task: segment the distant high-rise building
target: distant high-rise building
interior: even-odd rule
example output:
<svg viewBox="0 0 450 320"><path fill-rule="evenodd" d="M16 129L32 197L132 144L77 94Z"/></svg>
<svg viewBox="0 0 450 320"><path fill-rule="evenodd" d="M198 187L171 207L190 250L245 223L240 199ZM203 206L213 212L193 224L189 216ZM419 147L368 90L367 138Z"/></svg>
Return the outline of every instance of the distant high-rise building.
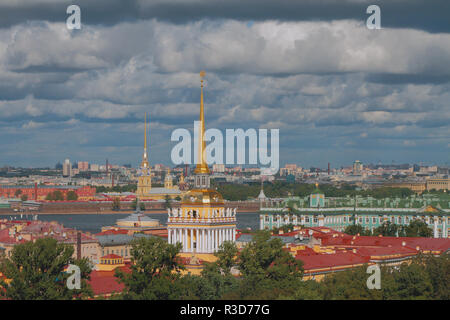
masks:
<svg viewBox="0 0 450 320"><path fill-rule="evenodd" d="M295 164L286 164L285 167L286 169L294 171L297 170L297 165Z"/></svg>
<svg viewBox="0 0 450 320"><path fill-rule="evenodd" d="M70 177L72 174L72 166L69 159L65 159L63 166L63 176L68 177Z"/></svg>
<svg viewBox="0 0 450 320"><path fill-rule="evenodd" d="M361 174L363 169L363 164L358 160L356 160L353 165L353 174Z"/></svg>
<svg viewBox="0 0 450 320"><path fill-rule="evenodd" d="M97 172L101 169L100 168L98 164L91 164L90 167L90 171L94 171Z"/></svg>
<svg viewBox="0 0 450 320"><path fill-rule="evenodd" d="M218 173L224 173L225 171L225 165L223 164L214 164L213 167L213 172Z"/></svg>
<svg viewBox="0 0 450 320"><path fill-rule="evenodd" d="M86 161L82 161L78 162L78 168L80 172L87 171L89 170L89 163Z"/></svg>

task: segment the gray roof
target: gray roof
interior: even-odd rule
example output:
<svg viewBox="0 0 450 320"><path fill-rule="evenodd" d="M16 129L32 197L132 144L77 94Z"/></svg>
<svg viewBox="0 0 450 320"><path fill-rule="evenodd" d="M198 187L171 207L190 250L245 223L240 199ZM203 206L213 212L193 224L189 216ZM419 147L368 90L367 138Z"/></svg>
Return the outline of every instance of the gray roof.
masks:
<svg viewBox="0 0 450 320"><path fill-rule="evenodd" d="M101 246L122 245L128 244L132 241L139 238L149 238L154 237L153 235L141 234L135 234L131 235L125 234L115 234L113 235L102 235L96 236Z"/></svg>
<svg viewBox="0 0 450 320"><path fill-rule="evenodd" d="M161 187L155 187L157 188L152 188L149 192L149 194L181 194L181 191L178 189L169 189Z"/></svg>
<svg viewBox="0 0 450 320"><path fill-rule="evenodd" d="M159 220L151 218L141 213L132 213L132 214L124 218L116 220L119 221L128 221L137 222L141 221L141 222L145 221L150 222L156 221L154 222L159 222Z"/></svg>
<svg viewBox="0 0 450 320"><path fill-rule="evenodd" d="M253 239L253 235L251 234L247 234L243 233L237 240L236 238L236 242L251 242Z"/></svg>

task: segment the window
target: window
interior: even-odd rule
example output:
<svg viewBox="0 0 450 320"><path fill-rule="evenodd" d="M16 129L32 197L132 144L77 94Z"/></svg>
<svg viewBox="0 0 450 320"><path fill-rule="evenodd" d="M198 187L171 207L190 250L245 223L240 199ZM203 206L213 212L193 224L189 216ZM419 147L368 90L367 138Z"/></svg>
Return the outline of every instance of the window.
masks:
<svg viewBox="0 0 450 320"><path fill-rule="evenodd" d="M377 218L373 217L372 222L374 225L376 223L376 219Z"/></svg>

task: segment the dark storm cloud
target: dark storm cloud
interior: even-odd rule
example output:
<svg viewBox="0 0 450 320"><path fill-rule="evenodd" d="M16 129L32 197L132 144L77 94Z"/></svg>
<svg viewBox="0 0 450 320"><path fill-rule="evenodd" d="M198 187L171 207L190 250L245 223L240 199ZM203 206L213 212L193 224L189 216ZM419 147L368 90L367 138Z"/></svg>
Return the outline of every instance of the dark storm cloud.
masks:
<svg viewBox="0 0 450 320"><path fill-rule="evenodd" d="M381 7L383 27L422 29L431 32L450 32L449 16L450 8L450 2L446 0L427 1L423 0L383 0L360 1L356 0L258 0L193 0L189 1L179 0L89 0L67 1L55 0L15 1L5 0L0 5L0 26L5 27L31 20L46 20L54 22L64 22L67 16L66 11L67 5L76 4L82 8L82 23L97 25L111 25L123 22L154 18L175 23L184 23L204 19L225 19L248 20L311 21L320 20L325 21L347 19L366 20L368 16L366 12L367 5L376 4Z"/></svg>

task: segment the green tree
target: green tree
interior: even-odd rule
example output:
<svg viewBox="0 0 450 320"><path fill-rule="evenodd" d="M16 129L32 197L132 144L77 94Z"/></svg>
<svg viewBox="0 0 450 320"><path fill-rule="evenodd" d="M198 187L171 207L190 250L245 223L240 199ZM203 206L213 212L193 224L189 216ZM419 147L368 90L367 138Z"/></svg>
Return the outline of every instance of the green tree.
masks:
<svg viewBox="0 0 450 320"><path fill-rule="evenodd" d="M132 201L131 206L132 210L136 210L137 208L137 198L136 198Z"/></svg>
<svg viewBox="0 0 450 320"><path fill-rule="evenodd" d="M27 201L28 199L28 195L24 194L21 196L21 201Z"/></svg>
<svg viewBox="0 0 450 320"><path fill-rule="evenodd" d="M220 246L218 251L214 254L217 258L217 261L213 263L215 263L219 272L224 275L231 275L231 268L237 265L236 257L237 259L238 250L234 242L229 241L225 241Z"/></svg>
<svg viewBox="0 0 450 320"><path fill-rule="evenodd" d="M322 294L322 287L320 283L314 280L306 280L308 281L303 281L298 288L293 296L294 299L299 300L319 300L323 299Z"/></svg>
<svg viewBox="0 0 450 320"><path fill-rule="evenodd" d="M112 205L112 210L117 211L121 210L120 209L120 199L117 197L116 196L113 200Z"/></svg>
<svg viewBox="0 0 450 320"><path fill-rule="evenodd" d="M403 263L399 269L393 269L392 272L395 282L395 290L391 290L395 293L390 299L405 299L409 300L416 299L429 299L432 297L433 289L432 283L429 275L426 271L424 265L415 260L410 264Z"/></svg>
<svg viewBox="0 0 450 320"><path fill-rule="evenodd" d="M177 256L181 249L181 244L173 245L168 243L160 238L153 237L151 238L140 238L132 242L131 254L132 258L131 273L127 274L116 268L116 276L125 286L122 297L126 299L141 300L157 300L178 299L183 295L179 281L180 277L180 273L184 268Z"/></svg>
<svg viewBox="0 0 450 320"><path fill-rule="evenodd" d="M64 200L64 196L62 192L59 190L55 190L53 193L53 200L59 201L63 201Z"/></svg>
<svg viewBox="0 0 450 320"><path fill-rule="evenodd" d="M438 257L432 256L433 255L421 256L419 257L417 263L424 266L426 271L429 276L431 283L433 287L433 291L432 295L433 299L446 300L450 300L450 256L446 253L444 253Z"/></svg>
<svg viewBox="0 0 450 320"><path fill-rule="evenodd" d="M87 259L74 260L72 256L74 252L74 248L69 245L58 243L55 239L49 238L38 239L38 240L17 245L13 249L10 258L5 258L1 266L1 271L7 279L12 279L9 284L2 282L0 284L6 290L0 290L0 295L7 299L18 300L58 300L78 298L84 298L92 296L92 291L87 281L91 270ZM74 264L80 267L81 273L81 290L71 290L66 286L67 279L70 275L64 272L65 267L70 264Z"/></svg>
<svg viewBox="0 0 450 320"><path fill-rule="evenodd" d="M21 189L17 189L15 192L15 197L17 198L22 194L22 190Z"/></svg>
<svg viewBox="0 0 450 320"><path fill-rule="evenodd" d="M165 202L164 206L166 209L171 208L171 202L170 204L171 199L170 199L169 195L165 195Z"/></svg>
<svg viewBox="0 0 450 320"><path fill-rule="evenodd" d="M132 203L131 206L132 209L135 210L136 210L137 206L137 198L135 198ZM139 202L139 207L141 211L145 211L145 204L143 202Z"/></svg>
<svg viewBox="0 0 450 320"><path fill-rule="evenodd" d="M51 192L47 194L45 199L49 201L53 201L54 200L53 193Z"/></svg>
<svg viewBox="0 0 450 320"><path fill-rule="evenodd" d="M282 296L292 295L298 287L302 280L303 274L302 262L296 259L288 252L283 250L283 244L280 239L275 238L271 238L269 231L259 231L254 235L254 239L240 252L238 264L242 277L240 294L241 298L262 299L275 299Z"/></svg>
<svg viewBox="0 0 450 320"><path fill-rule="evenodd" d="M368 274L366 273L367 265L360 267L327 275L321 283L321 294L325 300L368 300L381 299L383 294L378 290L368 290L366 282L367 282Z"/></svg>
<svg viewBox="0 0 450 320"><path fill-rule="evenodd" d="M76 201L78 198L78 196L75 191L70 190L70 191L67 192L67 200L72 201Z"/></svg>
<svg viewBox="0 0 450 320"><path fill-rule="evenodd" d="M405 229L405 235L408 237L430 237L434 234L433 233L432 229L428 227L428 226L425 222L418 220L414 220L410 222L410 223Z"/></svg>
<svg viewBox="0 0 450 320"><path fill-rule="evenodd" d="M392 236L390 237L398 236L404 236L404 230L403 226L398 225L390 222L391 221L386 221L381 225L373 230L373 235Z"/></svg>
<svg viewBox="0 0 450 320"><path fill-rule="evenodd" d="M358 224L352 224L354 225L349 225L345 228L344 233L351 235L355 235L359 234L363 236L371 235L371 231Z"/></svg>

